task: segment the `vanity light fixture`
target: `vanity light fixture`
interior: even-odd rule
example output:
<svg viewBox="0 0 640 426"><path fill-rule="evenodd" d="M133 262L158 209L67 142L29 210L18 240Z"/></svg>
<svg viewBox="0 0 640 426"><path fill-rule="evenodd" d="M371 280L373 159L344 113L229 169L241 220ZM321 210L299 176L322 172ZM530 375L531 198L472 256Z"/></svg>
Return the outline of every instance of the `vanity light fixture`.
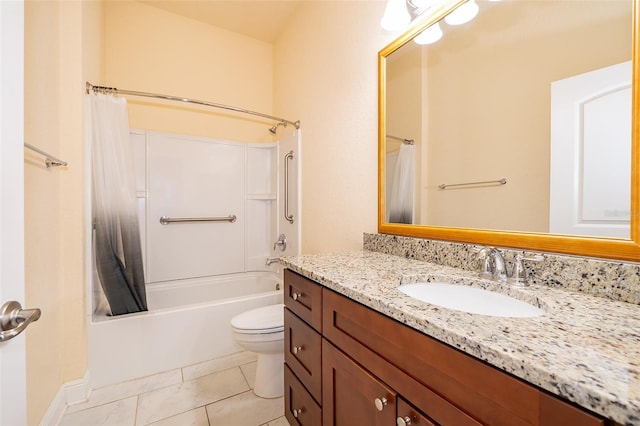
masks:
<svg viewBox="0 0 640 426"><path fill-rule="evenodd" d="M421 45L426 45L434 43L440 39L443 35L442 29L440 28L440 24L439 25L438 21L424 30L418 35L414 38L414 42Z"/></svg>
<svg viewBox="0 0 640 426"><path fill-rule="evenodd" d="M381 21L382 28L388 31L397 32L406 30L410 23L431 8L448 0L387 0L384 14Z"/></svg>
<svg viewBox="0 0 640 426"><path fill-rule="evenodd" d="M405 29L411 21L411 17L408 10L406 0L388 0L385 9L384 14L381 20L381 24L382 28L388 31L401 31Z"/></svg>
<svg viewBox="0 0 640 426"><path fill-rule="evenodd" d="M470 21L478 14L479 8L475 1L476 0L468 0L467 2L461 5L454 10L444 18L445 22L450 25L461 25Z"/></svg>

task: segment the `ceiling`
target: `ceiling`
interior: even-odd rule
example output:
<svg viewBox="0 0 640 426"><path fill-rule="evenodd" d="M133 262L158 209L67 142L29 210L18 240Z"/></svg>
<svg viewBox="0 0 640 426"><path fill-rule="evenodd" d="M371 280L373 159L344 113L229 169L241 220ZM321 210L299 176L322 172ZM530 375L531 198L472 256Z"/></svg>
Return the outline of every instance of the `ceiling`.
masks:
<svg viewBox="0 0 640 426"><path fill-rule="evenodd" d="M270 0L138 0L141 2L175 14L200 21L211 25L248 36L271 44L275 41L280 32L292 17L302 2L307 0L282 0L278 1Z"/></svg>

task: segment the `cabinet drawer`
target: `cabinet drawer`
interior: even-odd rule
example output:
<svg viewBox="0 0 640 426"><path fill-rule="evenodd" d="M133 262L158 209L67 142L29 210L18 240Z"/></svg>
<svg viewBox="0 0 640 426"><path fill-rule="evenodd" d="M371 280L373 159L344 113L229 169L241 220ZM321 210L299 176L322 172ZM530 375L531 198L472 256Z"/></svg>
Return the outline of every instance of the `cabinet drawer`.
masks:
<svg viewBox="0 0 640 426"><path fill-rule="evenodd" d="M320 426L322 422L322 412L320 407L311 396L289 368L285 365L284 371L285 389L285 415L290 425L313 426Z"/></svg>
<svg viewBox="0 0 640 426"><path fill-rule="evenodd" d="M285 269L284 274L284 303L289 309L319 332L321 332L322 322L322 287L318 284L292 271Z"/></svg>
<svg viewBox="0 0 640 426"><path fill-rule="evenodd" d="M549 396L539 389L525 382L360 304L325 288L323 298L325 307L323 330L324 336L335 344L403 395L407 396L420 409L438 423L447 424L452 423L441 416L446 412L442 407L432 411L425 408L436 402L448 410L454 406L482 424L515 426L520 425L556 424L551 419L569 418L574 420L566 424L595 425L604 425L603 419L554 397ZM429 391L419 393L409 390L417 381ZM401 372L394 374L388 373L387 363ZM423 398L432 395L431 402Z"/></svg>
<svg viewBox="0 0 640 426"><path fill-rule="evenodd" d="M399 426L404 426L408 425L413 426L439 426L430 419L430 418L422 413L402 398L398 397L397 402L397 419L396 424Z"/></svg>
<svg viewBox="0 0 640 426"><path fill-rule="evenodd" d="M285 336L285 361L287 364L305 386L314 398L319 402L321 401L321 388L322 384L321 365L321 335L314 330L307 324L285 308L284 316Z"/></svg>

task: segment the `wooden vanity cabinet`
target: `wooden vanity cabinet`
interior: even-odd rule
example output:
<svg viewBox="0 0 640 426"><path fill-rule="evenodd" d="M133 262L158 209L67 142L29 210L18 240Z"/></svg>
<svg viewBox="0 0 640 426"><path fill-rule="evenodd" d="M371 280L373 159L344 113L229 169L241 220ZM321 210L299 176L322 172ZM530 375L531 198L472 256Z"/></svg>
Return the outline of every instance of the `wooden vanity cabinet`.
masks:
<svg viewBox="0 0 640 426"><path fill-rule="evenodd" d="M462 352L330 290L324 288L323 336L368 372L404 398L436 424L449 425L479 424L512 426L521 425L550 425L594 426L607 424L605 419L582 409ZM328 400L333 397L323 382L324 417L328 418Z"/></svg>
<svg viewBox="0 0 640 426"><path fill-rule="evenodd" d="M604 419L580 408L424 334L299 275L285 269L285 416L291 425L339 426L344 425L477 425L549 425L595 426L610 424Z"/></svg>

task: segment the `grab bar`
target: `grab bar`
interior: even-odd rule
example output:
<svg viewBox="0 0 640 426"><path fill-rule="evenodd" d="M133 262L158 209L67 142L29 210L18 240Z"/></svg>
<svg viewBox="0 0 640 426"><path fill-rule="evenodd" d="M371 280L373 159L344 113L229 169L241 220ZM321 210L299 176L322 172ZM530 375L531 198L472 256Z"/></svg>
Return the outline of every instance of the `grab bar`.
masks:
<svg viewBox="0 0 640 426"><path fill-rule="evenodd" d="M173 218L166 216L162 216L159 220L162 225L167 225L173 223L179 223L202 222L227 222L234 223L237 219L236 215L230 215L227 217L211 217L189 218Z"/></svg>
<svg viewBox="0 0 640 426"><path fill-rule="evenodd" d="M473 185L494 184L498 184L503 185L507 183L507 179L503 178L502 179L489 181L473 182L466 183L452 184L442 184L437 187L442 190L451 187L468 186Z"/></svg>
<svg viewBox="0 0 640 426"><path fill-rule="evenodd" d="M285 156L284 172L285 176L284 183L284 217L290 224L294 224L294 216L291 214L289 214L289 165L288 160L292 160L294 157L294 151L289 151Z"/></svg>

